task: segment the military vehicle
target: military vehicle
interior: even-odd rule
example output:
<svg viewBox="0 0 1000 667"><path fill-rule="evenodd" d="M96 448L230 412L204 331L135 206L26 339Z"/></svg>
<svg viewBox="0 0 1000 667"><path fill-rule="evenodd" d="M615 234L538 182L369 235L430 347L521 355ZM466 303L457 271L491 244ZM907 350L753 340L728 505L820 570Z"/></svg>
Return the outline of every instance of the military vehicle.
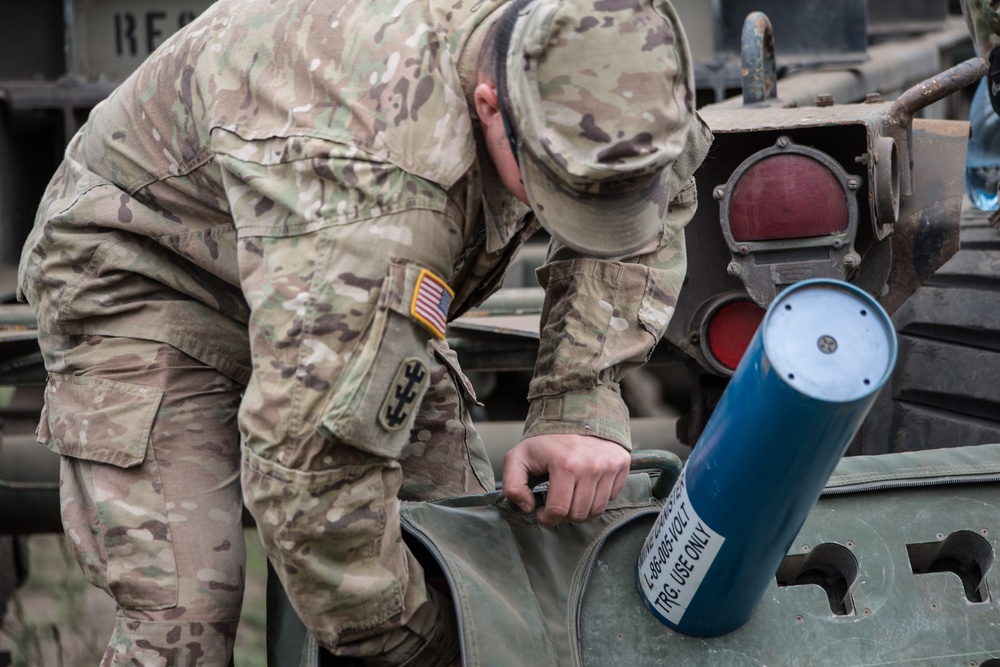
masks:
<svg viewBox="0 0 1000 667"><path fill-rule="evenodd" d="M963 202L963 173L968 124L961 121L982 67L975 62L964 23L942 3L909 4L903 22L861 0L827 3L738 2L676 2L689 33L711 36L691 43L721 45L697 54L700 112L716 135L712 153L698 174L699 213L687 230L689 272L671 324L647 370L622 389L635 418L636 447L687 455L699 437L768 304L787 285L813 277L846 279L874 296L892 316L900 341L898 368L847 451L857 460L831 481L832 488L848 488L858 476L892 486L928 467L954 482L961 467L941 452L951 448L986 476L1000 474L990 447L981 447L982 461L967 448L1000 442L1000 342L1000 233ZM31 311L12 303L9 263L15 262L38 195L64 144L92 106L173 28L202 7L177 0L120 4L99 0L24 5L0 29L43 24L46 58L0 58L14 72L0 71L0 261L7 264L8 295L0 309L0 406L4 422L0 452L0 502L8 547L7 594L28 563L13 536L59 529L54 461L31 437L44 375L33 339ZM968 660L954 663L958 651L936 639L947 664L985 664L1000 655L977 623L995 623L997 578L990 568L999 527L972 525L997 502L988 484L953 499L952 490L929 483L926 488L905 488L896 496L822 498L774 582L777 588L800 590L799 583L817 583L830 599L828 608L781 616L771 604L751 624L766 636L790 617L793 631L781 630L783 638L809 637L812 664L876 664L887 653L859 648L841 663L820 651L820 644L860 645L876 640L844 631L873 616L880 621L877 637L926 632L936 624L969 643ZM451 325L448 336L486 404L483 436L498 455L519 436L525 382L533 362L541 297L530 276L544 243L529 247L505 288L476 312ZM878 611L892 595L885 571L895 568L917 572L958 571L966 595L926 604L916 616ZM659 649L701 651L717 664L774 664L775 656L743 643L650 644L645 620L646 640L609 634L606 648L629 645L620 664L640 664ZM336 664L306 639L276 590L269 664ZM642 506L618 549L629 550L655 510L649 477L637 472L624 499ZM892 453L926 457L876 475L867 456ZM925 525L949 514L926 539L900 535L925 505ZM858 602L857 587L880 577L884 583L879 604ZM594 642L579 641L588 664L613 664ZM904 663L926 664L901 641L890 646ZM576 616L574 633L596 632L601 623ZM671 480L676 460L664 454L659 477ZM10 33L0 43L24 46L23 34ZM889 552L890 536L905 547L902 558ZM819 33L806 31L796 18L825 26ZM799 38L795 49L781 50L785 34ZM561 555L559 544L535 532L533 536ZM833 502L853 504L844 517L833 510ZM915 596L907 592L896 596L916 608ZM608 579L606 595L622 582ZM466 664L489 664L482 654ZM97 46L112 53L102 62Z"/></svg>

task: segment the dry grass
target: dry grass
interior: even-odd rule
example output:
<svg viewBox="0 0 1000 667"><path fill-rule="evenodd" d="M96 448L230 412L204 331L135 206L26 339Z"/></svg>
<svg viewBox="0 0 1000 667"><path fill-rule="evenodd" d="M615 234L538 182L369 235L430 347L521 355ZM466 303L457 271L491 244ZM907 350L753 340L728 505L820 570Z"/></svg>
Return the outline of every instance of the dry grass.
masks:
<svg viewBox="0 0 1000 667"><path fill-rule="evenodd" d="M114 605L105 594L87 583L64 544L62 535L37 535L29 538L30 576L10 602L0 630L0 652L10 652L12 667L96 667L99 663L114 621ZM266 560L256 532L248 529L246 536L248 554L247 589L240 629L237 637L235 661L237 667L265 667L265 600Z"/></svg>

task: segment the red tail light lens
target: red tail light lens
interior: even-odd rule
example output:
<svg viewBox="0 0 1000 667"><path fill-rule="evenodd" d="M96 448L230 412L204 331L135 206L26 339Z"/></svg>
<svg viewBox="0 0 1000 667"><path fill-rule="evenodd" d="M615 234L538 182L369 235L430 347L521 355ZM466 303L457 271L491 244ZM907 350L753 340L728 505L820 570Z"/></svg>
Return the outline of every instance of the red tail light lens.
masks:
<svg viewBox="0 0 1000 667"><path fill-rule="evenodd" d="M767 156L747 168L733 189L729 201L729 223L734 241L756 241L786 238L798 238L827 235L844 232L849 224L848 202L842 184L829 168L817 160L802 154L789 153Z"/></svg>
<svg viewBox="0 0 1000 667"><path fill-rule="evenodd" d="M735 301L722 306L714 315L708 325L708 337L709 347L716 360L725 368L735 370L743 356L765 314L765 310L755 303L748 301Z"/></svg>

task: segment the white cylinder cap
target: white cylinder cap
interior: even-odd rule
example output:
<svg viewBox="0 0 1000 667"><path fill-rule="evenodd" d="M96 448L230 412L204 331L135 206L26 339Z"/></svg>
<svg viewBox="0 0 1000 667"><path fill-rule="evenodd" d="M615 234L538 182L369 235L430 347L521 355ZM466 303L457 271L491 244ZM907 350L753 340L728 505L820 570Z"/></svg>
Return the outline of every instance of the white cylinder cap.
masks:
<svg viewBox="0 0 1000 667"><path fill-rule="evenodd" d="M890 320L883 309L868 295L845 283L823 280L799 283L782 292L771 306L762 325L764 351L776 373L797 390L815 399L838 402L848 402L860 399L878 390L890 375L896 359L896 336Z"/></svg>

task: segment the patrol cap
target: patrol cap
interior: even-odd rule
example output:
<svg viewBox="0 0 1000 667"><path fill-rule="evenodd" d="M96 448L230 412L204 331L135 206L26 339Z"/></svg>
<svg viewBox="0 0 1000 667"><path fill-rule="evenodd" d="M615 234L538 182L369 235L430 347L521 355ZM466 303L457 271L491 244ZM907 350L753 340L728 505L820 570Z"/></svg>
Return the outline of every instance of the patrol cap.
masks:
<svg viewBox="0 0 1000 667"><path fill-rule="evenodd" d="M498 83L511 116L519 166L529 201L544 228L569 247L594 256L613 257L636 251L661 234L669 200L668 167L683 152L694 113L689 54L673 9L666 0L537 0L522 7L512 30L505 63L505 80Z"/></svg>

